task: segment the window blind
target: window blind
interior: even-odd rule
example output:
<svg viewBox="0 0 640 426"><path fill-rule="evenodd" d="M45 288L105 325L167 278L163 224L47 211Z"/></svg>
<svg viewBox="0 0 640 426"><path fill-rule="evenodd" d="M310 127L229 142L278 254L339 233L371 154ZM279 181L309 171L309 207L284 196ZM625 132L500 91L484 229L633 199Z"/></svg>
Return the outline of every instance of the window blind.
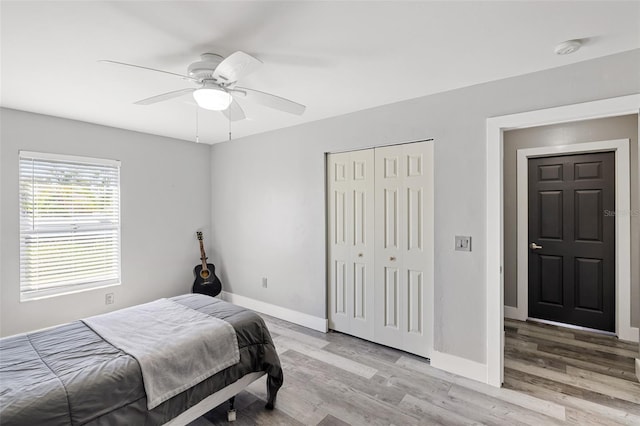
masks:
<svg viewBox="0 0 640 426"><path fill-rule="evenodd" d="M120 229L119 162L115 161L21 151L19 161L20 231L20 282L21 300L25 300L120 283Z"/></svg>

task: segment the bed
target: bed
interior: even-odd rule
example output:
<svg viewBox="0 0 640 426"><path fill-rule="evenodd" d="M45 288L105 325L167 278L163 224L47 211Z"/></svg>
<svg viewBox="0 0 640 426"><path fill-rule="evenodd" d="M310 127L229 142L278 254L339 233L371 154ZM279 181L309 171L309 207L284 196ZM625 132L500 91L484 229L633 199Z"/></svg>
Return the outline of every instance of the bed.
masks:
<svg viewBox="0 0 640 426"><path fill-rule="evenodd" d="M267 408L273 408L277 392L283 382L282 368L270 335L262 319L253 312L211 297L197 294L189 294L168 299L180 305L225 321L233 327L238 342L239 362L218 372L149 410L140 365L135 358L106 341L83 321L77 321L45 330L0 339L0 422L3 426L16 425L112 425L131 424L142 425L185 424L229 399L262 375L267 374Z"/></svg>

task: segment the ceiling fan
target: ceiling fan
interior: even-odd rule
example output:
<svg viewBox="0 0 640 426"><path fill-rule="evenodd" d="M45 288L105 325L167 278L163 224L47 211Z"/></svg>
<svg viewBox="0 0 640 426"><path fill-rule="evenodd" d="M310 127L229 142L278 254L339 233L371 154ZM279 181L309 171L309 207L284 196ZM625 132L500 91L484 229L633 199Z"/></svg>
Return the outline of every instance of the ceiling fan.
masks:
<svg viewBox="0 0 640 426"><path fill-rule="evenodd" d="M138 65L109 60L100 60L99 62L115 64L158 72L178 77L197 85L199 87L185 88L157 95L134 102L139 105L147 105L179 97L191 93L199 107L210 110L221 111L230 121L237 121L246 118L243 110L235 99L240 98L255 102L264 106L293 114L302 115L307 107L303 105L275 95L249 88L236 86L237 81L255 71L262 63L259 59L241 51L237 51L225 58L217 54L207 53L202 54L200 60L189 65L186 75L179 74Z"/></svg>

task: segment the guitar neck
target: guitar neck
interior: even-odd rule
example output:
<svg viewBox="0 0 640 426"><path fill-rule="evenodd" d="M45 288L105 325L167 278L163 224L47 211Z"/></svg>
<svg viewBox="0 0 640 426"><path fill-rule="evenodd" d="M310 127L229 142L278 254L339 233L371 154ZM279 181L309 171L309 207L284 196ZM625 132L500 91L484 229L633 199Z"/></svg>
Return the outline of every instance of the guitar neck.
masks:
<svg viewBox="0 0 640 426"><path fill-rule="evenodd" d="M207 259L204 248L202 240L199 240L200 252L201 253L202 269L204 271L208 270L207 265Z"/></svg>

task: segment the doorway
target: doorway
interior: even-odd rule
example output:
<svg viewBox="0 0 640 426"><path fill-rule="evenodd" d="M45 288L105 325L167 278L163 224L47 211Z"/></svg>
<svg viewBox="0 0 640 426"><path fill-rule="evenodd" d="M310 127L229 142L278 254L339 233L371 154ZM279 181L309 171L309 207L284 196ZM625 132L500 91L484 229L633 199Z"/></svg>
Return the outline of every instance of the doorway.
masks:
<svg viewBox="0 0 640 426"><path fill-rule="evenodd" d="M487 119L487 233L486 249L487 317L487 349L486 382L500 388L504 371L503 349L504 345L504 314L508 310L517 315L520 310L522 298L527 298L526 291L517 293L518 306L505 306L505 301L503 268L505 255L504 244L505 221L502 213L504 184L512 180L504 178L502 163L503 151L503 135L506 130L517 129L605 117L614 117L630 114L638 115L640 95L631 95L615 98L504 116ZM616 331L621 340L638 341L638 328L631 326L630 308L625 306L622 310L619 302L623 298L623 305L629 304L631 281L630 277L631 261L630 247L631 243L631 224L629 215L617 215L615 219L616 225L616 284L617 296ZM600 150L615 150L616 164L616 181L625 188L617 188L617 193L630 193L629 146L614 141L607 147L599 147ZM630 198L617 197L616 202L616 211L631 211ZM541 155L557 152L558 147L547 147ZM578 152L591 150L576 145L569 146ZM524 259L528 248L524 245L518 244L518 259L521 249L525 251ZM518 226L518 238L526 234L526 229L521 232L520 220ZM523 268L518 267L518 288L520 279ZM526 160L526 156L518 155L518 163ZM523 180L518 179L518 188ZM617 179L621 175L625 179Z"/></svg>

